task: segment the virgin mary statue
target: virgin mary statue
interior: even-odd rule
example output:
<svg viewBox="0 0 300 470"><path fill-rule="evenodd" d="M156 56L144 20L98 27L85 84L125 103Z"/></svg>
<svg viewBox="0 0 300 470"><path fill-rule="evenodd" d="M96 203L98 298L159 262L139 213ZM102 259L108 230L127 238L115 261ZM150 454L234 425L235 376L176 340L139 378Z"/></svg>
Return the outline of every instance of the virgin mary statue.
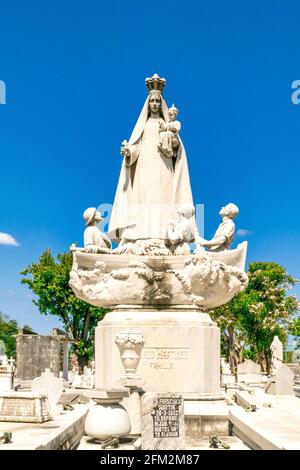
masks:
<svg viewBox="0 0 300 470"><path fill-rule="evenodd" d="M177 221L176 213L179 205L193 203L186 154L181 140L178 136L177 147L170 157L164 156L159 147L161 129L165 128L168 121L168 109L162 94L166 79L159 78L156 74L151 78L146 79L146 83L149 93L129 141L122 144L121 153L124 157L110 221L109 231L110 237L114 240L121 240L122 244L139 240L165 240L166 236L168 223Z"/></svg>

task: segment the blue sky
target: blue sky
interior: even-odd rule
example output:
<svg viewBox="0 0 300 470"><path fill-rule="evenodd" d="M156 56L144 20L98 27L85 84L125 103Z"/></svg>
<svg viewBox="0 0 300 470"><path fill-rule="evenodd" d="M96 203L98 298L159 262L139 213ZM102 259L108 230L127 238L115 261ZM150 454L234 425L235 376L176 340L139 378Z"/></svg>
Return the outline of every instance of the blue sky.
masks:
<svg viewBox="0 0 300 470"><path fill-rule="evenodd" d="M22 323L29 323L38 333L47 333L60 322L54 317L41 317L31 300L31 292L20 284L19 272L38 257L45 248L51 247L55 253L67 251L72 241L82 242L83 223L82 212L86 207L112 203L121 165L120 143L130 135L146 96L144 78L156 72L168 80L164 95L169 105L173 103L180 109L181 135L187 151L194 201L205 205L205 237L211 237L219 222L218 211L225 203L234 202L240 207L240 214L236 221L237 227L252 233L236 237L236 243L245 239L249 241L248 261L260 260L280 262L296 277L300 278L299 232L300 106L292 103L292 81L300 79L299 42L300 3L295 1L216 1L212 2L168 0L154 4L137 1L60 0L49 2L11 0L0 6L0 79L6 83L6 105L0 105L0 148L1 168L0 203L0 232L9 234L19 242L19 246L0 244L0 310Z"/></svg>

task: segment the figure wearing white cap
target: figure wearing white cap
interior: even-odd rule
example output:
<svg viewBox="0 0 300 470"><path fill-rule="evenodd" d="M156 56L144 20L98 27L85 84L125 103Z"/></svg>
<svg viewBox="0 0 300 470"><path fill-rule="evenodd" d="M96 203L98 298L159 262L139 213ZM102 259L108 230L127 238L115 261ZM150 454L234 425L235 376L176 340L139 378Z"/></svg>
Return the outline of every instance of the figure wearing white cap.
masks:
<svg viewBox="0 0 300 470"><path fill-rule="evenodd" d="M175 156L179 143L178 137L181 127L181 123L176 119L178 114L178 109L173 105L168 110L169 123L165 123L161 118L160 125L160 141L158 147L165 156L169 158Z"/></svg>
<svg viewBox="0 0 300 470"><path fill-rule="evenodd" d="M96 208L89 208L84 211L83 216L87 226L84 232L84 242L85 252L92 253L110 253L112 245L110 240L105 233L101 232L98 226L99 222L103 220L103 218L100 213Z"/></svg>

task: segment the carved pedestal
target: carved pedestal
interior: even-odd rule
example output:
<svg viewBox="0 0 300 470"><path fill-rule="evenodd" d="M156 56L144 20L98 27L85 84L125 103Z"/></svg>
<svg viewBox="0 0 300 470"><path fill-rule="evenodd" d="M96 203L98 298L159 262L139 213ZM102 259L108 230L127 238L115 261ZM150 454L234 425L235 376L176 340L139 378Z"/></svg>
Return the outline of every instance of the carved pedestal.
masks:
<svg viewBox="0 0 300 470"><path fill-rule="evenodd" d="M143 389L147 392L162 392L179 393L184 397L185 405L185 419L186 435L194 437L213 434L223 435L228 433L228 423L226 402L220 386L220 334L219 329L207 313L188 307L180 309L167 309L161 310L136 308L115 310L107 314L96 329L96 388L115 388L119 383L119 378L124 372L119 350L115 342L116 336L122 333L138 331L142 332L145 340L137 370L137 374L144 379Z"/></svg>
<svg viewBox="0 0 300 470"><path fill-rule="evenodd" d="M189 393L196 393L206 397L220 396L220 367L219 363L220 351L220 335L219 330L208 314L196 310L186 309L161 310L128 308L123 310L115 310L107 314L96 329L96 388L113 388L118 382L119 377L123 374L123 367L115 340L119 333L137 330L143 333L145 342L137 372L144 380L143 388L147 391Z"/></svg>

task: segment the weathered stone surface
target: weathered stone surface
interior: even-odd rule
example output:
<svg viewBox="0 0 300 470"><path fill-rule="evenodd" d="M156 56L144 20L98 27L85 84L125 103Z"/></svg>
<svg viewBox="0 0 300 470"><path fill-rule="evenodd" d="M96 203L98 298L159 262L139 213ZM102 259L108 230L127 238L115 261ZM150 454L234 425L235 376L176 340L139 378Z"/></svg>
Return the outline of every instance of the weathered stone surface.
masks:
<svg viewBox="0 0 300 470"><path fill-rule="evenodd" d="M31 423L19 422L13 424L13 442L9 444L4 444L2 440L0 443L0 452L7 450L69 450L77 448L84 433L84 424L89 407L89 405L75 404L74 410L65 412L57 417L52 421L41 423ZM1 422L1 432L12 432L12 423L8 422Z"/></svg>
<svg viewBox="0 0 300 470"><path fill-rule="evenodd" d="M52 419L50 408L47 396L45 393L33 392L9 392L7 393L0 393L0 421L27 422L32 422L41 423Z"/></svg>
<svg viewBox="0 0 300 470"><path fill-rule="evenodd" d="M47 368L51 369L55 376L59 377L60 365L60 355L61 343L59 338L54 336L44 336L32 334L17 334L17 377L23 380L32 380L36 377L40 376L43 371Z"/></svg>
<svg viewBox="0 0 300 470"><path fill-rule="evenodd" d="M46 393L48 397L49 402L51 411L53 416L60 412L56 406L59 400L63 390L62 380L54 376L50 369L46 369L41 375L41 376L36 378L32 381L31 388L33 392L37 392Z"/></svg>
<svg viewBox="0 0 300 470"><path fill-rule="evenodd" d="M261 370L259 364L254 363L251 359L246 359L245 361L240 364L238 364L237 369L238 374L260 374Z"/></svg>
<svg viewBox="0 0 300 470"><path fill-rule="evenodd" d="M275 379L267 385L266 389L266 393L277 395L294 395L294 375L290 368L284 364L278 369L275 375Z"/></svg>
<svg viewBox="0 0 300 470"><path fill-rule="evenodd" d="M0 392L4 392L13 391L14 389L14 376L15 368L13 364L13 360L11 360L9 365L8 360L4 360L0 366ZM5 355L4 357L7 359Z"/></svg>
<svg viewBox="0 0 300 470"><path fill-rule="evenodd" d="M185 449L185 430L184 421L183 398L181 395L168 393L154 393L148 392L143 395L141 400L142 412L142 450L159 450L166 449L170 450Z"/></svg>
<svg viewBox="0 0 300 470"><path fill-rule="evenodd" d="M209 252L200 252L194 255L160 256L113 254L93 254L77 251L73 253L73 266L70 275L70 285L77 297L95 306L135 305L139 306L148 305L174 306L191 305L201 307L202 309L213 308L228 302L238 292L242 291L247 287L248 281L247 275L243 270L214 259Z"/></svg>
<svg viewBox="0 0 300 470"><path fill-rule="evenodd" d="M273 375L274 374L279 370L283 363L283 345L277 335L276 335L273 340L270 348L272 356L271 361L271 365Z"/></svg>
<svg viewBox="0 0 300 470"><path fill-rule="evenodd" d="M262 381L261 369L259 365L259 364L254 363L251 359L246 359L245 361L237 366L238 381L240 382L247 383L258 383Z"/></svg>
<svg viewBox="0 0 300 470"><path fill-rule="evenodd" d="M220 331L207 313L186 310L180 311L155 311L149 310L116 311L107 313L104 319L99 323L95 333L96 341L96 388L114 388L123 374L123 368L118 348L115 342L116 335L129 331L138 330L143 333L145 341L137 371L144 381L143 387L145 391L184 393L200 393L206 395L220 393Z"/></svg>

